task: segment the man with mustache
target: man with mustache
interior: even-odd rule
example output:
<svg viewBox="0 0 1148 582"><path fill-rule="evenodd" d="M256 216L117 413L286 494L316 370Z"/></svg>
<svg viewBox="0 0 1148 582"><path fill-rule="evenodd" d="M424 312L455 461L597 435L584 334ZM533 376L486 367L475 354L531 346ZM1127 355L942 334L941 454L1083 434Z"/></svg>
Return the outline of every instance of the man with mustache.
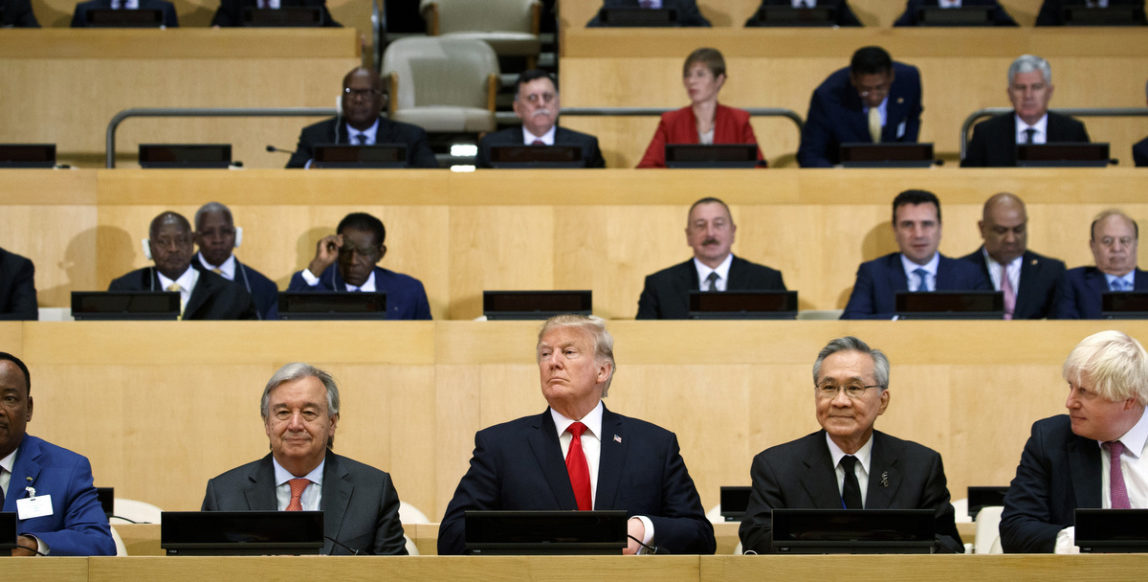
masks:
<svg viewBox="0 0 1148 582"><path fill-rule="evenodd" d="M999 529L1004 552L1034 553L1039 552L1078 553L1075 543L1075 512L1076 508L1148 509L1148 437L1148 354L1138 341L1119 331L1108 330L1091 335L1080 342L1069 355L1061 370L1069 390L1065 403L1068 413L1043 419L1034 423L1006 497Z"/></svg>
<svg viewBox="0 0 1148 582"><path fill-rule="evenodd" d="M697 201L690 207L685 232L688 245L693 249L694 257L683 263L664 269L646 277L644 287L639 300L637 319L684 319L689 317L689 296L691 291L723 292L733 290L786 290L781 272L734 256L730 250L735 238L736 227L728 207L720 198L706 197Z"/></svg>
<svg viewBox="0 0 1148 582"><path fill-rule="evenodd" d="M1090 228L1090 246L1096 265L1072 268L1065 272L1058 281L1051 318L1062 319L1102 319L1102 297L1105 292L1148 291L1148 274L1137 268L1138 228L1137 222L1116 208L1102 211L1093 221Z"/></svg>
<svg viewBox="0 0 1148 582"><path fill-rule="evenodd" d="M1009 67L1007 95L1015 111L995 116L975 126L973 136L969 142L965 157L961 162L961 167L1007 167L1016 165L1016 144L1041 144L1057 142L1080 142L1089 143L1090 139L1083 123L1067 116L1047 111L1054 88L1052 81L1050 63L1039 56L1025 54L1017 58Z"/></svg>
<svg viewBox="0 0 1148 582"><path fill-rule="evenodd" d="M595 136L556 126L560 109L560 101L556 79L545 71L534 69L521 72L516 83L517 90L513 104L515 115L522 120L522 126L510 128L488 134L479 141L477 166L483 168L491 168L491 148L497 146L547 145L576 146L581 149L581 157L589 168L604 168L605 164Z"/></svg>

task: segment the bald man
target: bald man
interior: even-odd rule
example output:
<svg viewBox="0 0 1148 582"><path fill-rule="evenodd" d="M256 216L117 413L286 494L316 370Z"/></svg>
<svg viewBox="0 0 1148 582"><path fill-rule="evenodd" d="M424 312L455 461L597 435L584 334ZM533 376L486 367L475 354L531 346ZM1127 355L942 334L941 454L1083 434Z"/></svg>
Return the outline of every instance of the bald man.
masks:
<svg viewBox="0 0 1148 582"><path fill-rule="evenodd" d="M997 291L1002 291L1005 296L1005 319L1042 319L1047 317L1052 309L1052 301L1058 279L1067 269L1063 261L1038 254L1027 249L1027 215L1024 202L1014 194L1002 192L990 197L984 204L982 218L977 224L984 243L980 248L962 259L978 265Z"/></svg>
<svg viewBox="0 0 1148 582"><path fill-rule="evenodd" d="M1090 248L1096 265L1068 269L1058 282L1051 318L1066 319L1099 319L1103 318L1102 299L1104 293L1130 291L1143 292L1148 291L1148 273L1138 269L1138 227L1137 222L1119 209L1111 209L1101 212L1092 222L1090 228Z"/></svg>

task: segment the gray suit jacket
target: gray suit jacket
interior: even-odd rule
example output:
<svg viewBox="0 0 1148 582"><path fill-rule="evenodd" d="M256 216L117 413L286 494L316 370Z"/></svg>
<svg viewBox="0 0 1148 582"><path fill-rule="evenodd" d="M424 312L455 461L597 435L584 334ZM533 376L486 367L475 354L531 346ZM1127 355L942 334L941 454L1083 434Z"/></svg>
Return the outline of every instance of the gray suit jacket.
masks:
<svg viewBox="0 0 1148 582"><path fill-rule="evenodd" d="M398 512L399 498L388 474L375 468L328 451L323 474L323 484L320 508L324 514L324 545L322 553L327 555L350 554L355 550L362 554L406 555L404 535ZM208 481L202 511L277 510L272 458L269 454L263 458L228 471Z"/></svg>

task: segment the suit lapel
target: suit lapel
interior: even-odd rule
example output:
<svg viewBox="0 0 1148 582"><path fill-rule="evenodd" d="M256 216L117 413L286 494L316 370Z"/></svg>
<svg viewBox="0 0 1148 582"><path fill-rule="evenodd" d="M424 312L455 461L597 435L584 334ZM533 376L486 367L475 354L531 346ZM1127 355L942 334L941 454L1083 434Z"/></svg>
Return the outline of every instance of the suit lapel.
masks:
<svg viewBox="0 0 1148 582"><path fill-rule="evenodd" d="M348 473L339 462L339 457L332 453L327 453L325 463L320 508L324 514L324 535L329 539L324 543L326 553L330 555L333 551L333 544L330 539L339 539L339 533L354 487Z"/></svg>
<svg viewBox="0 0 1148 582"><path fill-rule="evenodd" d="M1072 482L1075 499L1075 506L1083 508L1100 508L1102 503L1101 484L1101 462L1099 448L1094 441L1080 437L1074 437L1067 443L1068 471Z"/></svg>
<svg viewBox="0 0 1148 582"><path fill-rule="evenodd" d="M746 280L748 276L747 270L743 268L742 260L733 255L728 275L726 290L738 290L747 289L749 286Z"/></svg>
<svg viewBox="0 0 1148 582"><path fill-rule="evenodd" d="M25 435L18 449L16 461L11 474L7 492L4 502L4 511L17 511L16 501L24 497L25 486L36 487L41 468L39 461L41 454L41 449L39 445L32 437ZM51 493L45 491L39 493Z"/></svg>
<svg viewBox="0 0 1148 582"><path fill-rule="evenodd" d="M865 509L879 509L890 508L896 496L902 481L902 474L900 470L896 451L892 450L891 443L882 433L874 431L873 436Z"/></svg>
<svg viewBox="0 0 1148 582"><path fill-rule="evenodd" d="M268 453L248 476L249 481L243 492L249 510L277 510L276 487L272 457Z"/></svg>
<svg viewBox="0 0 1148 582"><path fill-rule="evenodd" d="M204 307L212 295L216 293L219 288L216 281L213 277L214 274L205 271L201 271L197 282L193 288L187 303L183 311L183 319L190 319L194 317L202 307Z"/></svg>
<svg viewBox="0 0 1148 582"><path fill-rule="evenodd" d="M900 252L890 255L887 264L888 285L893 292L909 290L907 276L902 265Z"/></svg>
<svg viewBox="0 0 1148 582"><path fill-rule="evenodd" d="M1099 271L1098 269L1092 268L1085 272L1087 286L1091 289L1097 298L1101 298L1102 294L1109 291L1107 280L1103 272Z"/></svg>
<svg viewBox="0 0 1148 582"><path fill-rule="evenodd" d="M528 441L531 451L549 486L559 509L570 510L577 510L577 505L562 454L556 428L548 408L531 426L532 430L528 437Z"/></svg>
<svg viewBox="0 0 1148 582"><path fill-rule="evenodd" d="M810 436L806 441L807 447L801 456L805 469L799 479L802 486L815 508L830 509L837 509L843 506L835 471L826 441L826 435L824 431L820 431Z"/></svg>
<svg viewBox="0 0 1148 582"><path fill-rule="evenodd" d="M621 417L604 408L601 432L599 436L601 444L597 482L595 509L610 509L621 508L616 498L619 490L619 486L628 451L629 441L625 439L624 426Z"/></svg>
<svg viewBox="0 0 1148 582"><path fill-rule="evenodd" d="M1021 272L1019 286L1016 292L1016 303L1014 309L1014 319L1023 319L1028 318L1032 311L1027 307L1031 306L1035 307L1042 302L1035 296L1039 270L1042 266L1038 258L1026 251L1022 257Z"/></svg>

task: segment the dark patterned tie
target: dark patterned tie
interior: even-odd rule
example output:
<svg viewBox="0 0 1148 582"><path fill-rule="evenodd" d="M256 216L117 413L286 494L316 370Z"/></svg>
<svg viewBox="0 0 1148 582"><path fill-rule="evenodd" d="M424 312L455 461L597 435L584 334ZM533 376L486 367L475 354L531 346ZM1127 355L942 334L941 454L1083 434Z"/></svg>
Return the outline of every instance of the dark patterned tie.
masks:
<svg viewBox="0 0 1148 582"><path fill-rule="evenodd" d="M844 477L842 489L842 495L843 507L846 509L863 509L859 483L856 476L854 467L855 467L857 460L855 456L847 455L841 459L840 464L844 471Z"/></svg>
<svg viewBox="0 0 1148 582"><path fill-rule="evenodd" d="M707 277L706 280L707 285L705 290L709 292L714 292L718 291L716 284L720 277L715 271L710 273Z"/></svg>

